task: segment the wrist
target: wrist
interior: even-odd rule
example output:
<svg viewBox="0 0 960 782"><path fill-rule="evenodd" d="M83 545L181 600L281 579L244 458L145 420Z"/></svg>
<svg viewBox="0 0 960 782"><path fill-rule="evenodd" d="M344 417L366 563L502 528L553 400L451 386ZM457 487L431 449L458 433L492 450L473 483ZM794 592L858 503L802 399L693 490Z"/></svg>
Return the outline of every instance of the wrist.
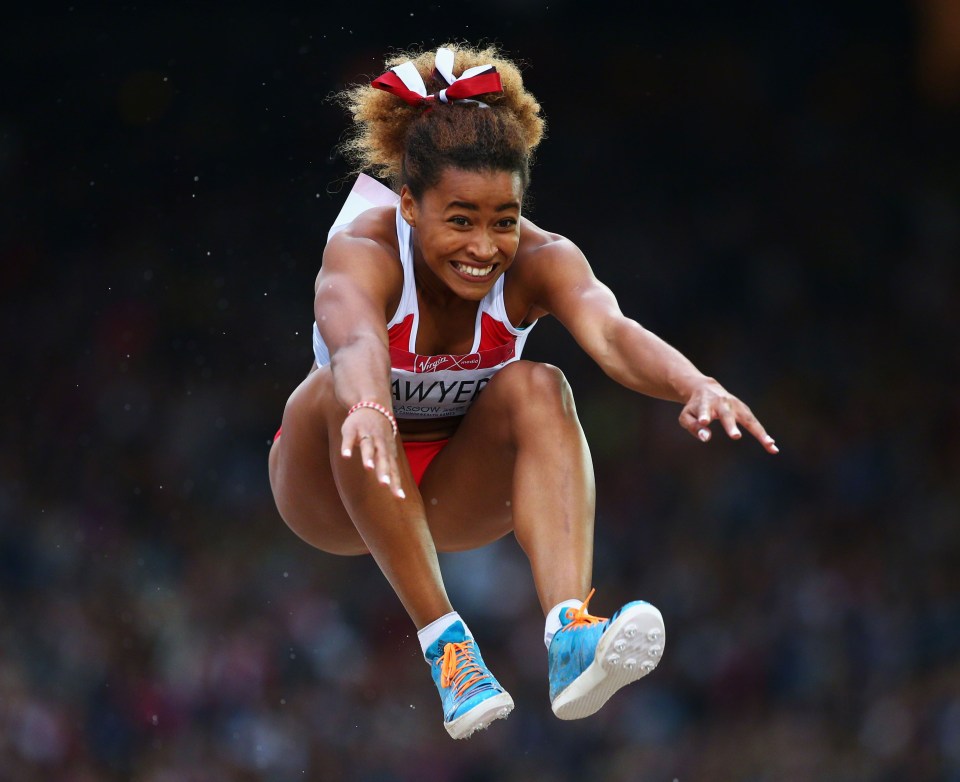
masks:
<svg viewBox="0 0 960 782"><path fill-rule="evenodd" d="M347 411L346 418L360 410L367 409L374 411L385 417L390 422L394 438L398 435L398 427L396 419L392 411L383 405L371 400L363 400L352 405Z"/></svg>
<svg viewBox="0 0 960 782"><path fill-rule="evenodd" d="M684 403L688 402L698 390L711 383L716 383L714 379L698 372L689 372L670 378L670 385L677 396L677 401Z"/></svg>

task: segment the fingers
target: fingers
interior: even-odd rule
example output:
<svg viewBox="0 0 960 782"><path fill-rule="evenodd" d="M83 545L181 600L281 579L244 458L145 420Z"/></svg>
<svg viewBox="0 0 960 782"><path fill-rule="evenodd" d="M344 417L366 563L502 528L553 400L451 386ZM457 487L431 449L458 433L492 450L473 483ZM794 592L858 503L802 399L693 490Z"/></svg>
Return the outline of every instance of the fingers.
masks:
<svg viewBox="0 0 960 782"><path fill-rule="evenodd" d="M691 435L698 438L703 442L709 441L711 436L709 425L712 419L708 408L698 407L696 413L691 404L687 404L682 411L679 417L679 422L682 428L686 429Z"/></svg>
<svg viewBox="0 0 960 782"><path fill-rule="evenodd" d="M723 400L718 407L718 417L721 422L724 429L730 438L736 440L740 439L742 435L737 425L738 417L737 413L734 408L734 404L729 400Z"/></svg>
<svg viewBox="0 0 960 782"><path fill-rule="evenodd" d="M361 435L357 440L362 465L366 471L374 473L379 483L390 489L393 494L401 499L405 499L406 495L403 489L395 450L391 444L378 435ZM343 449L344 458L351 458L348 449Z"/></svg>
<svg viewBox="0 0 960 782"><path fill-rule="evenodd" d="M743 421L743 425L751 435L753 435L768 452L772 454L778 454L779 450L773 437L769 435L757 419L751 414L748 419Z"/></svg>
<svg viewBox="0 0 960 782"><path fill-rule="evenodd" d="M696 404L690 403L683 410L680 417L681 426L704 443L710 441L712 433L709 427L712 421L718 418L722 420L729 411L722 410L720 405L712 404L710 399L705 398ZM724 426L730 434L729 423L725 421ZM738 431L735 437L739 437Z"/></svg>
<svg viewBox="0 0 960 782"><path fill-rule="evenodd" d="M708 442L711 438L711 433L709 425L713 419L714 414L710 407L708 401L704 400L701 404L696 423L696 436L703 442Z"/></svg>
<svg viewBox="0 0 960 782"><path fill-rule="evenodd" d="M341 453L344 458L351 459L354 449L358 450L362 466L367 471L375 474L379 483L390 489L393 494L401 499L405 499L406 495L402 485L399 467L397 463L396 446L391 433L389 437L380 432L363 430L344 424Z"/></svg>
<svg viewBox="0 0 960 782"><path fill-rule="evenodd" d="M709 441L711 435L709 425L714 419L718 419L729 437L735 440L741 439L742 434L737 425L738 416L732 400L721 399L712 409L708 407L702 411L698 419L698 428L697 436L704 442Z"/></svg>
<svg viewBox="0 0 960 782"><path fill-rule="evenodd" d="M736 400L738 406L736 418L739 422L769 453L774 454L779 453L779 449L776 445L773 437L768 434L765 429L759 421L754 415L748 406L738 400Z"/></svg>
<svg viewBox="0 0 960 782"><path fill-rule="evenodd" d="M691 400L680 414L680 425L704 443L710 441L712 434L709 427L713 420L719 420L725 432L734 441L742 438L741 426L757 439L768 453L777 454L779 450L772 436L768 434L747 405L735 397L725 394L708 394L698 400Z"/></svg>
<svg viewBox="0 0 960 782"><path fill-rule="evenodd" d="M375 461L376 449L372 436L368 435L363 435L359 437L359 448L361 457L361 461L365 469L369 470L373 470L376 465Z"/></svg>
<svg viewBox="0 0 960 782"><path fill-rule="evenodd" d="M395 450L384 444L385 447L378 448L375 453L375 468L378 481L383 485L389 487L394 494L401 499L405 498L405 493L402 487L400 475L396 460Z"/></svg>

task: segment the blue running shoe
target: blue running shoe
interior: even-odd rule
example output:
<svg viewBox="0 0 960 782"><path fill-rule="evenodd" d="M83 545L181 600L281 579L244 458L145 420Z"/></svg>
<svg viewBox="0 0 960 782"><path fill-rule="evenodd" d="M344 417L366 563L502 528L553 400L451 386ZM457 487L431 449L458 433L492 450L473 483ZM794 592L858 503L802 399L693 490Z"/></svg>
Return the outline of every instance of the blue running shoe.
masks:
<svg viewBox="0 0 960 782"><path fill-rule="evenodd" d="M494 720L507 717L514 707L514 703L510 695L505 691L486 667L473 639L465 634L464 624L455 620L427 650L426 657L431 666L432 676L441 696L444 715L444 726L453 739L467 738L476 731L485 728Z"/></svg>
<svg viewBox="0 0 960 782"><path fill-rule="evenodd" d="M566 609L560 616L562 627L553 638L548 651L551 705L558 718L568 720L586 717L598 711L617 690L653 671L660 660L664 648L665 634L662 616L655 607L644 601L629 602L609 619L592 616L587 611L587 604L594 593L593 589L580 609Z"/></svg>

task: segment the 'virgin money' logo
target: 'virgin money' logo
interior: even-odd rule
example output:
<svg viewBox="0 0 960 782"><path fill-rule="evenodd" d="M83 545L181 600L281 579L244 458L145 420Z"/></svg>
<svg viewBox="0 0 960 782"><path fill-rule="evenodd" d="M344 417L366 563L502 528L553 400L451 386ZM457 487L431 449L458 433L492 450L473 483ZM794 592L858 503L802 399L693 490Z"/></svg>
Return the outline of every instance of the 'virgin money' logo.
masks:
<svg viewBox="0 0 960 782"><path fill-rule="evenodd" d="M449 370L474 370L480 367L481 358L479 353L473 353L462 355L453 355L449 354L430 356L423 356L417 355L414 362L414 372L421 373Z"/></svg>

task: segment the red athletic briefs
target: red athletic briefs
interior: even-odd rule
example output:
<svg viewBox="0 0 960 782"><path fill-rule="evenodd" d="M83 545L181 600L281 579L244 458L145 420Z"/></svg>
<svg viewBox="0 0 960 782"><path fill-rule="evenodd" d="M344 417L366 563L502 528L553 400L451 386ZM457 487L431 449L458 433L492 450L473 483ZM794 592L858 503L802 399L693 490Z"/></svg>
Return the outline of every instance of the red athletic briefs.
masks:
<svg viewBox="0 0 960 782"><path fill-rule="evenodd" d="M426 470L430 463L449 441L449 438L439 440L416 442L403 441L402 445L407 457L415 481L418 487ZM282 426L274 436L274 441L281 436Z"/></svg>
<svg viewBox="0 0 960 782"><path fill-rule="evenodd" d="M404 441L403 445L415 482L419 486L426 470L430 463L449 441L449 437L441 440L416 442L412 441Z"/></svg>

